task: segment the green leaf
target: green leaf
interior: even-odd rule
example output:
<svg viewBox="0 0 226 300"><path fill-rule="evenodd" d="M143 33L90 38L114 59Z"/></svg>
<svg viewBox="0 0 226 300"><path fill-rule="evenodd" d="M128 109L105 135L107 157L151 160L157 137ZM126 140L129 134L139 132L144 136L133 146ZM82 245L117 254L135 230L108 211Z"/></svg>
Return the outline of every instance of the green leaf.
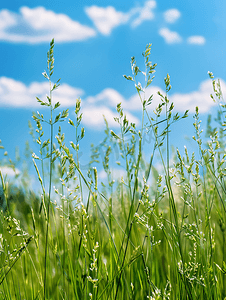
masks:
<svg viewBox="0 0 226 300"><path fill-rule="evenodd" d="M63 110L61 117L62 118L66 118L67 117L69 113L69 109L65 110Z"/></svg>
<svg viewBox="0 0 226 300"><path fill-rule="evenodd" d="M208 74L211 80L212 78L213 80L214 76L213 73L209 71L208 70Z"/></svg>
<svg viewBox="0 0 226 300"><path fill-rule="evenodd" d="M60 106L60 102L57 102L54 106L54 110Z"/></svg>
<svg viewBox="0 0 226 300"><path fill-rule="evenodd" d="M121 103L122 102L118 103L116 108L118 113L120 113L122 109L121 107Z"/></svg>
<svg viewBox="0 0 226 300"><path fill-rule="evenodd" d="M153 93L148 99L146 105L146 106L150 105L153 99Z"/></svg>
<svg viewBox="0 0 226 300"><path fill-rule="evenodd" d="M188 117L188 114L189 110L186 110L183 116L181 117L184 118Z"/></svg>
<svg viewBox="0 0 226 300"><path fill-rule="evenodd" d="M135 65L134 70L135 75L136 75L140 72L141 72L138 66L136 66Z"/></svg>
<svg viewBox="0 0 226 300"><path fill-rule="evenodd" d="M118 117L114 117L114 121L120 124L119 118Z"/></svg>
<svg viewBox="0 0 226 300"><path fill-rule="evenodd" d="M83 139L85 132L85 130L83 126L81 129L81 139Z"/></svg>
<svg viewBox="0 0 226 300"><path fill-rule="evenodd" d="M110 132L113 137L120 140L119 136L117 135L111 130Z"/></svg>
<svg viewBox="0 0 226 300"><path fill-rule="evenodd" d="M55 122L56 124L59 120L61 116L61 113L59 113L55 118L54 124Z"/></svg>
<svg viewBox="0 0 226 300"><path fill-rule="evenodd" d="M47 74L45 70L42 74L45 78L49 80L49 76Z"/></svg>
<svg viewBox="0 0 226 300"><path fill-rule="evenodd" d="M170 106L169 111L173 110L174 107L174 103L172 102Z"/></svg>
<svg viewBox="0 0 226 300"><path fill-rule="evenodd" d="M137 83L139 84L135 84L135 86L138 92L143 91L143 90L142 86L140 82Z"/></svg>
<svg viewBox="0 0 226 300"><path fill-rule="evenodd" d="M76 150L76 146L71 140L70 144L73 149Z"/></svg>
<svg viewBox="0 0 226 300"><path fill-rule="evenodd" d="M74 127L75 127L75 126L72 120L71 121L70 117L68 123Z"/></svg>
<svg viewBox="0 0 226 300"><path fill-rule="evenodd" d="M32 158L40 160L40 159L34 152L32 155Z"/></svg>
<svg viewBox="0 0 226 300"><path fill-rule="evenodd" d="M41 148L44 148L48 146L49 143L50 145L50 140L49 139L46 141L44 141Z"/></svg>
<svg viewBox="0 0 226 300"><path fill-rule="evenodd" d="M123 75L124 78L128 80L133 81L133 78L130 76Z"/></svg>
<svg viewBox="0 0 226 300"><path fill-rule="evenodd" d="M48 95L47 97L49 104L50 106L51 104L51 99Z"/></svg>
<svg viewBox="0 0 226 300"><path fill-rule="evenodd" d="M54 87L50 90L52 91L56 89L60 86L60 84L56 84L56 83L52 86Z"/></svg>
<svg viewBox="0 0 226 300"><path fill-rule="evenodd" d="M38 139L36 139L37 144L41 145L41 141L39 137Z"/></svg>
<svg viewBox="0 0 226 300"><path fill-rule="evenodd" d="M165 79L164 77L164 80L166 88L166 92L169 92L171 88L170 81L170 77L168 73Z"/></svg>
<svg viewBox="0 0 226 300"><path fill-rule="evenodd" d="M50 43L50 44L51 49L54 45L54 38L53 38Z"/></svg>
<svg viewBox="0 0 226 300"><path fill-rule="evenodd" d="M152 79L148 79L146 86L147 87L152 83L153 79L151 78Z"/></svg>
<svg viewBox="0 0 226 300"><path fill-rule="evenodd" d="M173 118L174 121L177 121L180 117L178 113L176 113L176 114Z"/></svg>
<svg viewBox="0 0 226 300"><path fill-rule="evenodd" d="M226 265L224 261L223 262L223 267L222 268L217 264L215 262L215 264L218 268L223 274L226 274Z"/></svg>
<svg viewBox="0 0 226 300"><path fill-rule="evenodd" d="M77 128L80 124L82 119L82 115L84 114L81 114L77 116Z"/></svg>
<svg viewBox="0 0 226 300"><path fill-rule="evenodd" d="M164 97L159 90L157 93L161 98L165 98Z"/></svg>
<svg viewBox="0 0 226 300"><path fill-rule="evenodd" d="M36 98L39 103L43 102L44 101L40 100L37 96Z"/></svg>

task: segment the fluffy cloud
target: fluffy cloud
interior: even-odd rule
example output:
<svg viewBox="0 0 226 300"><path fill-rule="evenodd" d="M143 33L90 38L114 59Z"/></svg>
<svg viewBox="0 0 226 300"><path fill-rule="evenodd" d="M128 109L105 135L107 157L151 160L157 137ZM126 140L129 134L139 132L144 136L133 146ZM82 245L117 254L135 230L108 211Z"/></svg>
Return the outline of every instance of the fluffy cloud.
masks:
<svg viewBox="0 0 226 300"><path fill-rule="evenodd" d="M114 28L118 26L127 22L128 22L129 16L128 14L121 12L116 11L115 7L109 6L105 8L101 7L95 6L88 7L84 9L91 20L93 21L97 29L104 35L109 35L113 29Z"/></svg>
<svg viewBox="0 0 226 300"><path fill-rule="evenodd" d="M128 99L124 97L117 91L113 89L109 88L102 90L99 94L98 94L94 96L90 96L86 98L86 105L89 106L103 106L107 105L109 107L116 108L117 104L120 103L122 104L122 108L126 110L127 111L136 112L142 109L142 106L141 101L138 94L137 93L133 95ZM159 101L159 97L156 92L160 91L161 93L165 93L158 87L154 86L146 89L146 93L145 98L147 98L151 95L153 94L153 105L157 106L157 105Z"/></svg>
<svg viewBox="0 0 226 300"><path fill-rule="evenodd" d="M107 88L98 94L94 96L90 96L85 99L83 111L83 122L88 125L100 128L104 125L104 121L103 116L104 115L108 122L111 127L117 126L117 124L114 120L114 117L117 117L118 115L115 108L116 108L117 104L121 102L122 106L125 110L124 112L128 118L129 122L133 122L139 125L139 119L130 113L131 107L126 106L126 100L119 92L111 88Z"/></svg>
<svg viewBox="0 0 226 300"><path fill-rule="evenodd" d="M36 97L39 97L41 100L46 101L46 95L49 95L49 82L34 82L27 86L23 83L7 77L0 77L0 107L14 108L35 109L40 108L40 104L37 102ZM116 105L120 102L125 102L124 98L116 91L110 88L104 90L99 94L97 96L87 97L82 104L83 118L83 123L89 126L99 129L104 125L103 115L105 116L111 126L114 127L117 125L113 118L117 116L116 109ZM63 83L53 94L53 103L60 102L62 108L75 107L76 99L84 94L84 90L73 87ZM139 123L139 120L127 111L126 114L130 122L134 122Z"/></svg>
<svg viewBox="0 0 226 300"><path fill-rule="evenodd" d="M0 29L1 31L8 27L13 26L17 24L16 20L15 15L7 10L1 10L0 13Z"/></svg>
<svg viewBox="0 0 226 300"><path fill-rule="evenodd" d="M93 128L99 129L104 125L104 121L103 116L104 115L108 121L110 126L115 125L114 119L112 118L116 117L116 114L113 113L112 110L105 106L98 106L100 107L92 106L86 106L86 107L82 109L83 115L83 123Z"/></svg>
<svg viewBox="0 0 226 300"><path fill-rule="evenodd" d="M156 7L156 1L152 0L149 0L144 3L144 6L139 6L131 8L128 12L124 12L118 11L112 6L104 7L100 7L95 5L85 8L86 13L93 22L97 29L104 35L109 35L115 27L123 24L130 23L132 27L136 27L143 23L146 20L152 20L154 17L153 9Z"/></svg>
<svg viewBox="0 0 226 300"><path fill-rule="evenodd" d="M93 28L83 25L64 14L58 14L43 7L30 8L25 6L20 8L19 12L17 13L4 9L0 10L0 40L19 43L27 43L34 44L48 42L54 37L56 42L62 42L81 41L96 36L96 32ZM121 12L116 10L113 6L103 7L99 7L95 5L85 8L85 12L92 21L98 30L100 32L104 35L109 35L115 27L129 22L134 28L146 20L152 20L154 17L153 10L156 6L156 1L152 0L149 0L144 3L144 6L139 6L131 8L128 12Z"/></svg>
<svg viewBox="0 0 226 300"><path fill-rule="evenodd" d="M19 175L21 173L19 169L15 168L15 171L13 168L6 166L0 166L0 170L3 176L7 176L6 175L10 177L14 177L15 175Z"/></svg>
<svg viewBox="0 0 226 300"><path fill-rule="evenodd" d="M64 14L58 14L53 11L45 9L44 7L28 8L30 7L21 7L18 13L13 12L6 9L0 10L0 41L5 41L17 43L24 43L35 44L49 42L54 37L55 41L59 43L68 42L76 42L85 40L97 36L97 31L106 36L110 35L114 28L124 24L128 24L133 28L137 27L145 21L155 19L154 9L157 7L156 0L146 0L142 6L138 4L139 5L133 7L126 12L117 11L115 7L111 6L103 7L93 5L84 9L86 14L93 22L97 30L85 25L84 25ZM163 28L159 30L159 33L164 39L167 44L180 43L182 40L181 36L176 32L171 31L167 28ZM169 23L174 23L180 18L181 14L179 10L174 8L165 11L163 15L166 22ZM201 36L192 36L187 39L188 44L205 45L205 38Z"/></svg>
<svg viewBox="0 0 226 300"><path fill-rule="evenodd" d="M27 86L23 83L10 78L4 77L0 77L0 106L3 107L33 108L39 107L41 105L37 102L36 97L39 97L41 100L46 101L46 95L49 95L49 82L38 83L40 82L34 82ZM80 89L72 87L66 84L62 84L59 89L55 90L53 97L53 101L55 104L58 100L61 103L62 107L74 106L77 98L83 94L84 92Z"/></svg>
<svg viewBox="0 0 226 300"><path fill-rule="evenodd" d="M198 106L201 113L205 113L209 111L215 104L211 98L210 96L211 92L213 94L212 81L207 79L201 83L198 90L185 94L177 94L179 93L174 94L170 97L171 101L175 103L175 109L179 111L183 111L186 109L188 109L194 112L195 107ZM222 80L220 80L223 94L226 94L226 83Z"/></svg>
<svg viewBox="0 0 226 300"><path fill-rule="evenodd" d="M133 122L139 125L139 120L136 116L138 112L142 110L142 106L140 98L136 93L127 99L116 90L109 88L105 89L95 96L84 97L84 90L70 86L66 84L63 84L54 92L53 97L54 103L58 101L61 103L62 108L74 108L77 98L83 95L82 100L83 124L98 130L104 126L103 114L106 117L111 127L116 127L117 123L114 121L114 117L117 117L116 105L121 102L125 113L130 122ZM10 78L2 77L0 79L0 107L33 109L40 108L40 106L36 99L37 96L44 101L49 93L49 86L47 82L40 83L34 82L27 86L21 82ZM211 80L207 79L201 83L198 90L187 93L170 93L169 97L170 101L174 103L176 112L184 112L187 108L193 113L197 105L201 113L207 113L215 104L209 95L213 92ZM152 86L147 88L144 96L146 100L153 94L153 102L148 106L148 110L151 112L156 108L160 101L158 91L164 94L163 90L156 86ZM226 83L221 79L221 86L223 94L226 94Z"/></svg>
<svg viewBox="0 0 226 300"><path fill-rule="evenodd" d="M179 10L175 9L170 9L166 11L165 10L164 17L165 21L169 23L174 23L180 18L181 14Z"/></svg>
<svg viewBox="0 0 226 300"><path fill-rule="evenodd" d="M192 91L189 93L170 93L169 96L170 102L173 102L175 107L175 111L183 112L187 109L193 113L195 112L195 107L198 106L200 113L207 113L215 104L211 98L209 94L213 94L213 89L211 80L208 79L200 83L198 90ZM164 92L158 87L154 87L149 87L146 91L146 99L153 94L153 103L150 105L149 110L153 110L158 104L161 98L156 94L159 90L164 96ZM135 95L130 98L127 104L128 107L136 108L136 102L140 105L138 97ZM223 95L226 95L226 82L221 79L220 82Z"/></svg>
<svg viewBox="0 0 226 300"><path fill-rule="evenodd" d="M173 93L169 95L170 102L173 102L175 106L175 110L179 112L183 112L187 109L194 113L195 107L198 106L200 113L205 113L209 111L215 104L209 95L213 92L212 84L211 80L208 79L200 83L198 90L187 93ZM124 110L133 114L139 111L142 109L141 101L138 94L133 94L130 98L126 99L119 93L112 89L106 89L101 92L95 96L89 97L85 99L87 107L89 107L91 103L92 105L90 109L90 118L91 116L91 112L94 111L94 108L100 106L102 110L104 107L115 107L120 101ZM145 95L145 99L148 99L153 94L153 99L152 103L147 107L150 112L156 108L160 101L160 96L157 94L159 90L164 96L164 91L160 88L156 86L153 86L146 89ZM226 84L224 80L220 80L223 94L226 94ZM132 118L127 113L129 120L134 122ZM112 115L108 114L111 119L113 115ZM108 113L108 111L105 112Z"/></svg>
<svg viewBox="0 0 226 300"><path fill-rule="evenodd" d="M86 101L87 103L92 105L96 103L103 104L101 105L108 103L108 105L115 108L117 104L121 102L122 103L124 104L125 103L125 99L120 93L115 90L110 88L107 88L102 91L102 92L95 96L91 96L87 97Z"/></svg>
<svg viewBox="0 0 226 300"><path fill-rule="evenodd" d="M137 6L132 8L126 12L117 11L113 6L101 7L95 5L85 8L85 12L92 21L99 32L106 36L111 34L114 28L124 24L129 24L133 28L137 27L147 20L153 20L155 17L154 10L157 6L156 1L154 0L147 0L143 6ZM176 32L171 30L166 27L159 30L159 34L163 37L166 43L171 44L178 43L182 42L182 37ZM163 15L165 22L172 24L176 22L181 16L181 13L178 9L175 8L164 11ZM201 36L192 36L187 39L187 42L190 44L203 45L205 42L205 38Z"/></svg>
<svg viewBox="0 0 226 300"><path fill-rule="evenodd" d="M132 23L131 22L132 27L136 27L138 26L146 20L150 20L154 19L154 16L153 9L156 8L156 1L152 0L150 0L145 2L144 7L138 8L136 12L138 13L138 16L134 19Z"/></svg>
<svg viewBox="0 0 226 300"><path fill-rule="evenodd" d="M47 10L43 7L31 8L25 7L21 7L19 13L15 13L4 9L0 11L0 40L8 41L13 42L23 42L33 44L39 43L48 42L54 37L57 42L82 41L90 38L95 36L96 34L95 30L87 26L83 25L78 22L71 19L65 14L57 14L50 10Z"/></svg>
<svg viewBox="0 0 226 300"><path fill-rule="evenodd" d="M204 37L202 36L192 36L188 38L187 41L189 44L204 45L206 41Z"/></svg>
<svg viewBox="0 0 226 300"><path fill-rule="evenodd" d="M147 99L152 95L153 95L152 104L147 108L153 111L155 108L158 104L160 99L157 93L158 93L159 90L163 95L164 91L162 89L156 86L151 86L145 90L145 95L142 95L143 99ZM132 96L126 101L124 102L123 107L132 111L138 111L142 109L141 99L139 97L137 93Z"/></svg>
<svg viewBox="0 0 226 300"><path fill-rule="evenodd" d="M83 115L83 123L93 128L98 130L103 128L104 124L104 120L103 116L105 116L106 120L107 120L110 127L118 127L118 125L114 120L114 118L118 116L118 113L114 110L111 109L106 106L88 106L84 103L84 108L82 109ZM133 122L137 124L138 126L139 122L139 119L127 111L124 111L125 114L129 122Z"/></svg>
<svg viewBox="0 0 226 300"><path fill-rule="evenodd" d="M159 30L159 34L164 38L165 42L169 44L180 43L182 40L181 36L176 32L171 31L167 28L163 28Z"/></svg>
<svg viewBox="0 0 226 300"><path fill-rule="evenodd" d="M125 179L127 175L126 170L121 168L113 168L112 170L111 168L112 175L112 179L113 177L115 181L119 180L120 182L122 177ZM99 173L98 171L98 176L101 181L106 181L107 179L107 175L105 171L105 170L102 169Z"/></svg>

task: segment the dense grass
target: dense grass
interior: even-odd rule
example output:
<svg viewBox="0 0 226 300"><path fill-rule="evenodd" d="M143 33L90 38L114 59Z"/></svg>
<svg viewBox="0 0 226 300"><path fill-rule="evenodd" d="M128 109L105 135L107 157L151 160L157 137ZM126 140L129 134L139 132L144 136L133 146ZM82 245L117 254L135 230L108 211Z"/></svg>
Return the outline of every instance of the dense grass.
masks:
<svg viewBox="0 0 226 300"><path fill-rule="evenodd" d="M174 108L167 95L171 88L169 74L165 79L166 92L164 96L159 93L160 104L154 110L154 117L149 114L148 106L152 104L152 97L145 99L145 89L151 84L156 67L150 61L151 44L147 46L144 53L145 69L142 74L133 57L131 61L132 75L124 78L133 82L140 97L142 117L140 129L128 121L120 104L117 105L118 116L115 120L119 126L118 133L110 130L106 119L105 138L101 146L105 156L101 157L97 147L92 147L92 152L89 171L85 173L80 169L79 154L79 142L84 136L84 129L80 127L82 118L80 98L76 100L75 120L68 119L68 109L59 114L55 113L61 104L54 104L52 94L60 83L52 84L51 80L54 68L54 60L53 55L54 41L52 41L48 53L48 73L42 73L50 84L50 93L46 101L36 99L49 111L48 121L42 114L34 113L33 118L36 125L36 130L33 136L39 146L39 153L33 155L33 162L41 188L40 195L32 192L25 186L13 191L11 186L0 171L3 194L4 208L1 213L0 230L0 299L184 299L226 299L226 251L225 238L226 218L225 153L225 118L220 83L214 80L213 75L209 73L215 92L213 97L219 106L216 127L212 129L210 116L205 136L200 128L199 111L197 106L194 118L194 130L198 156L187 151L180 153L177 149L171 165L172 152L170 153L169 133L171 125L187 117L188 111L182 116L174 112ZM114 161L113 147L120 149L120 158L118 162L125 170L123 178L114 181L111 161ZM75 128L76 138L70 145L65 145L65 138L58 123L65 120ZM143 140L151 131L154 138L148 164L144 159ZM107 183L99 184L96 166L99 160L107 176ZM162 173L152 165L157 154L162 167ZM144 88L136 79L144 75ZM50 136L46 138L45 126L50 128ZM57 132L56 139L53 132Z"/></svg>

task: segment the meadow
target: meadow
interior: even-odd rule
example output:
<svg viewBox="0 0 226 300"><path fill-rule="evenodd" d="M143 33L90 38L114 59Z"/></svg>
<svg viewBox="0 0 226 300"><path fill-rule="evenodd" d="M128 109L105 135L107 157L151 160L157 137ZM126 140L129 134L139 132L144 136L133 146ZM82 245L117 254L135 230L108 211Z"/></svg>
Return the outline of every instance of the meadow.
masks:
<svg viewBox="0 0 226 300"><path fill-rule="evenodd" d="M169 75L164 79L165 87L165 95L159 93L159 103L151 115L148 106L152 105L153 97L145 98L145 89L153 82L156 64L150 62L151 44L147 45L143 54L144 62L144 72L137 66L135 58L131 59L131 75L125 77L129 84L133 84L140 98L141 110L141 124L139 128L128 120L120 103L116 106L118 115L114 120L118 125L119 131L111 131L105 118L105 137L101 145L105 155L100 155L99 146L92 146L88 172L84 172L80 167L79 153L81 140L85 137L85 131L82 125L82 100L77 98L73 121L68 117L69 109L60 111L60 103L53 103L55 89L60 89L60 80L53 84L52 79L54 68L54 40L52 40L47 56L47 72L42 73L50 85L49 96L45 99L36 99L46 110L46 115L38 112L32 114L34 127L30 126L32 137L39 148L38 152L27 157L33 164L40 187L40 192L28 188L29 174L24 174L24 185L17 187L0 171L2 189L0 223L0 299L49 299L94 299L176 299L204 299L226 299L226 200L225 106L219 80L215 80L213 74L209 73L214 92L211 96L218 106L218 113L213 123L214 116L210 115L205 130L202 130L198 106L193 117L194 134L193 139L196 144L196 151L189 153L186 147L183 154L178 149L172 154L170 144L170 126L179 126L189 114L187 110L181 115L174 111L174 105L167 96L171 88ZM123 178L115 178L111 163L114 159L113 147L119 148L120 157L117 163L125 170ZM75 138L68 145L60 125L62 121L75 129ZM143 156L143 141L150 131L154 137L148 159ZM106 182L100 182L96 165L101 165L106 173ZM160 172L153 163L157 154L162 167ZM8 166L15 168L13 160L7 159ZM143 85L137 81L139 77L143 77ZM1 144L2 153L6 150Z"/></svg>

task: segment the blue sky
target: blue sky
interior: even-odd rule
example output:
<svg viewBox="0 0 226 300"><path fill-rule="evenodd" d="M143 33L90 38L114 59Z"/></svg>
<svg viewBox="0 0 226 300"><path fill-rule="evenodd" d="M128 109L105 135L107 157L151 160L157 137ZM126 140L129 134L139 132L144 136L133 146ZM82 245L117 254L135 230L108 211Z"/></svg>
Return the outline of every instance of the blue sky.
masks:
<svg viewBox="0 0 226 300"><path fill-rule="evenodd" d="M73 118L73 111L77 96L82 98L83 123L86 134L81 144L84 156L88 155L91 142L96 144L102 140L103 123L103 113L107 119L111 128L117 130L113 117L116 116L116 104L121 102L129 120L139 124L138 112L141 108L134 86L123 78L124 74L131 75L130 62L131 57L135 56L138 66L143 67L142 53L148 43L152 43L151 59L153 63L157 63L155 79L146 94L154 94L154 100L150 112L154 109L159 100L157 90L164 92L164 77L170 73L172 89L169 95L170 100L174 102L176 110L182 114L188 108L193 115L195 106L199 107L205 121L206 115L214 110L214 104L209 95L213 91L207 72L212 71L216 77L221 79L222 90L226 92L226 70L225 65L226 2L205 0L175 1L158 0L130 1L86 1L14 1L8 0L0 5L0 59L1 63L0 74L0 138L10 157L14 159L15 147L19 146L22 152L28 136L28 122L31 118L32 111L41 110L36 100L36 96L44 100L48 91L48 83L41 74L46 68L46 55L51 39L55 38L55 71L54 76L55 80L61 78L61 85L54 95L55 101L60 101L62 109L70 108L70 117ZM182 121L172 134L172 142L179 147L183 146L183 135L193 135L192 116L188 120ZM0 151L0 160L3 156L4 151Z"/></svg>

